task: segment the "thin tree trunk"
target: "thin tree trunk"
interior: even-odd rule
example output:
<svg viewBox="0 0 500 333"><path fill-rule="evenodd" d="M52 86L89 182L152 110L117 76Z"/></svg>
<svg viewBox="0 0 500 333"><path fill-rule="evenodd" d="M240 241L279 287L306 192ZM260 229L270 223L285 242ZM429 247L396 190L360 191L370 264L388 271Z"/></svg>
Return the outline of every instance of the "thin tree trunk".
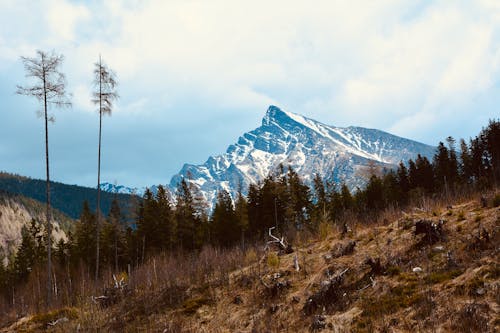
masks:
<svg viewBox="0 0 500 333"><path fill-rule="evenodd" d="M100 249L99 245L100 233L100 171L101 149L101 141L102 119L102 72L101 74L102 69L101 56L99 59L99 67L100 71L99 76L99 128L98 156L98 172L97 191L96 228L96 260L95 279L97 283L99 273L99 259Z"/></svg>
<svg viewBox="0 0 500 333"><path fill-rule="evenodd" d="M50 198L50 185L49 162L49 149L48 142L49 144L48 131L48 117L47 102L46 79L45 68L43 71L44 106L45 126L45 144L46 152L45 150L46 160L46 209L47 231L47 253L48 257L47 266L47 307L50 307L51 303L52 295L52 288L51 273L52 269L51 254L51 221Z"/></svg>

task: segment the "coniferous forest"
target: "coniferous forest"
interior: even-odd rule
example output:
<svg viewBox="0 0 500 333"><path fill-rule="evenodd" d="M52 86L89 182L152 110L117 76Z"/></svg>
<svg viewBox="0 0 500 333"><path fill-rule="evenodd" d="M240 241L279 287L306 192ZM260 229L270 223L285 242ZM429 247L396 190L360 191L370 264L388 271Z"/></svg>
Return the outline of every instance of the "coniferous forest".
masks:
<svg viewBox="0 0 500 333"><path fill-rule="evenodd" d="M334 184L323 180L320 175L314 175L313 188L307 187L294 170L283 165L261 183L251 185L246 196L240 192L234 201L226 191L219 192L217 202L210 216L207 210L207 204L188 181L182 180L178 186L175 203L170 201L164 188L159 186L156 196L147 189L142 200L136 204L134 222L127 222L118 201L113 201L100 231L100 272L130 272L137 269L150 258L167 253L188 257L195 256L205 247L219 248L246 247L265 243L269 228L276 227L275 234L285 236L291 243L297 237L307 234L317 234L325 224L335 224L343 228L348 216L355 216L358 220L369 225L382 210L389 208L401 209L424 198L433 198L451 196L460 192L475 191L494 187L500 179L500 121L492 120L478 135L467 142L462 139L458 143L451 137L439 143L432 161L419 155L415 160L403 161L394 170L372 170L366 187L352 192L343 184ZM8 266L0 265L0 290L4 309L19 306L19 295L30 279L44 275L44 264L47 260L46 237L42 223L34 220L22 229L22 244L13 258L8 258ZM86 275L91 282L96 269L96 214L85 200L79 219L70 234L67 242L61 241L53 246L54 260L53 281L76 280ZM59 304L73 304L78 301L79 287L73 285L65 296L56 290L55 299L59 298ZM43 296L39 305L43 306Z"/></svg>

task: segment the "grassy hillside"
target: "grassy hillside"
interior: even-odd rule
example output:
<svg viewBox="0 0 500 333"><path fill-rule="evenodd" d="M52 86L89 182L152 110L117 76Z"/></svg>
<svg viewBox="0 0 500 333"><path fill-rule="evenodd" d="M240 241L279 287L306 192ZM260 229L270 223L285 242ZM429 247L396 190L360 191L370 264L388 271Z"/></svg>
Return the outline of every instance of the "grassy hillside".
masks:
<svg viewBox="0 0 500 333"><path fill-rule="evenodd" d="M51 205L55 208L75 219L79 218L82 208L82 203L87 200L91 209L95 211L96 203L96 189L73 185L69 185L56 182L51 182ZM2 172L0 174L0 190L14 194L17 194L43 202L46 200L46 185L44 180L34 179ZM126 194L114 194L105 192L101 192L101 209L106 216L111 206L111 202L116 198L125 214L130 213L133 203L138 201L138 197Z"/></svg>
<svg viewBox="0 0 500 333"><path fill-rule="evenodd" d="M318 236L297 235L293 242L294 253L283 254L274 249L264 250L264 245L243 251L236 249L225 251L207 248L197 255L184 257L177 255L156 256L142 265L129 276L121 274L127 286L115 288L111 274L105 275L105 283L97 294L91 286L72 307L66 307L36 315L27 315L20 319L4 320L4 331L42 331L47 329L58 332L74 331L159 332L428 332L499 332L500 268L498 260L500 213L500 193L486 193L486 200L480 200L480 195L465 197L450 204L423 200L419 206L407 211L387 211L367 226L354 220L346 221L350 228L345 234L335 225L323 223ZM105 301L90 302L90 295L106 295ZM74 281L74 285L86 285L83 281Z"/></svg>

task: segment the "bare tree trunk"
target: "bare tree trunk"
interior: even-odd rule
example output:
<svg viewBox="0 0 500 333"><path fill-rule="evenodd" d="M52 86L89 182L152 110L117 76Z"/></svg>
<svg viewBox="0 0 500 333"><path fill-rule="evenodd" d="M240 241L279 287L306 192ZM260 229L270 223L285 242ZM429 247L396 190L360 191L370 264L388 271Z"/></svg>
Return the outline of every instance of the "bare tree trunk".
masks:
<svg viewBox="0 0 500 333"><path fill-rule="evenodd" d="M100 246L99 242L100 238L100 171L101 149L101 141L102 119L102 79L101 81L102 75L100 75L99 88L99 131L98 154L98 170L97 193L96 218L96 260L95 279L97 283L99 273L99 264ZM99 57L99 66L102 66L101 61L101 57Z"/></svg>
<svg viewBox="0 0 500 333"><path fill-rule="evenodd" d="M48 258L47 263L47 307L50 307L51 303L52 295L52 287L51 274L52 270L51 253L51 220L50 197L50 185L49 162L49 151L48 124L47 96L46 85L46 74L44 70L43 77L44 101L45 132L45 139L46 171L46 206L47 240L47 254Z"/></svg>

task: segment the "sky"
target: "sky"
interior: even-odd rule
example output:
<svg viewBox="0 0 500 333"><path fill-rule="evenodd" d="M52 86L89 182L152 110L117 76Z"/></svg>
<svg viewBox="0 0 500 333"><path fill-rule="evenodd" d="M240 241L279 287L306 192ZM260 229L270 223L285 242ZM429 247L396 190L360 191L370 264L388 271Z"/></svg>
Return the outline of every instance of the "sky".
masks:
<svg viewBox="0 0 500 333"><path fill-rule="evenodd" d="M0 170L45 179L44 123L37 113L42 108L35 99L15 94L16 85L29 85L20 57L34 57L37 50L53 51L65 56L61 71L65 73L73 104L71 109L50 109L56 120L49 127L51 179L70 184L96 186L97 171L98 111L91 101L93 67L99 56L117 73L119 98L111 115L103 119L101 181L136 187L167 184L184 163L202 164L211 155L220 154L242 134L259 126L269 104L341 128L350 125L374 128L433 145L451 135L457 139L474 137L489 120L500 117L500 0L455 1L381 0L377 1L213 0L89 0L0 0Z"/></svg>

